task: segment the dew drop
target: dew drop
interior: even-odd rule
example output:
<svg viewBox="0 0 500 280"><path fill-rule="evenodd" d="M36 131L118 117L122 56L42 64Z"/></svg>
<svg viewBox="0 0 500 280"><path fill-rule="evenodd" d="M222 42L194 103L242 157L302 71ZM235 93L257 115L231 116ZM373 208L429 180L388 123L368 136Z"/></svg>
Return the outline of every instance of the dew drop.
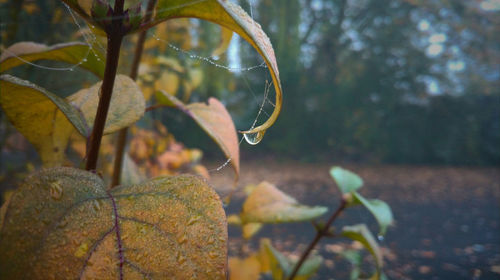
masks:
<svg viewBox="0 0 500 280"><path fill-rule="evenodd" d="M57 181L50 183L49 191L50 195L54 200L60 200L63 194L63 190L59 183Z"/></svg>
<svg viewBox="0 0 500 280"><path fill-rule="evenodd" d="M265 133L265 129L264 131L260 131L255 133L244 133L244 138L248 144L253 145L257 145L263 138Z"/></svg>
<svg viewBox="0 0 500 280"><path fill-rule="evenodd" d="M383 240L384 242L384 236L383 235L379 235L378 234L377 239L382 242Z"/></svg>
<svg viewBox="0 0 500 280"><path fill-rule="evenodd" d="M210 251L208 254L208 256L212 259L214 259L218 257L219 255L218 253L214 251Z"/></svg>
<svg viewBox="0 0 500 280"><path fill-rule="evenodd" d="M183 264L186 260L186 259L179 250L177 253L177 261L179 264Z"/></svg>
<svg viewBox="0 0 500 280"><path fill-rule="evenodd" d="M192 225L198 221L201 217L202 216L196 215L195 216L191 216L188 221L187 224L188 225Z"/></svg>
<svg viewBox="0 0 500 280"><path fill-rule="evenodd" d="M187 241L187 237L185 233L182 233L182 234L178 236L177 241L180 244L182 244L186 242Z"/></svg>
<svg viewBox="0 0 500 280"><path fill-rule="evenodd" d="M67 69L70 71L74 71L74 69L72 68Z"/></svg>
<svg viewBox="0 0 500 280"><path fill-rule="evenodd" d="M81 61L86 62L87 62L87 58L85 58Z"/></svg>

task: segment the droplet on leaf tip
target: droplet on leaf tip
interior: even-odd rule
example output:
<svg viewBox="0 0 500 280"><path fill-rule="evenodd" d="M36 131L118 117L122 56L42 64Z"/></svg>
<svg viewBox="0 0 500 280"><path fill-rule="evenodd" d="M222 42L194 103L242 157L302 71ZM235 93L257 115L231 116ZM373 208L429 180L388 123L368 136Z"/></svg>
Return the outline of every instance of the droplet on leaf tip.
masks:
<svg viewBox="0 0 500 280"><path fill-rule="evenodd" d="M243 134L244 138L248 144L253 145L257 145L263 138L265 133L265 129L264 131L260 131L255 133L245 133Z"/></svg>

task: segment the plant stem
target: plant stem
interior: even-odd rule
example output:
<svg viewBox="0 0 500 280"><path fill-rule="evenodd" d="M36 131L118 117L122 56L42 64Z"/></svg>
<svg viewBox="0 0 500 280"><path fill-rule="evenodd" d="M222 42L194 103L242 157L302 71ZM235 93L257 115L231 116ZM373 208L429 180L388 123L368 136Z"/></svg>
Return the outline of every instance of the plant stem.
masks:
<svg viewBox="0 0 500 280"><path fill-rule="evenodd" d="M127 127L120 130L117 136L117 144L115 152L115 156L111 187L119 185L121 180L122 167L128 131ZM131 67L130 78L135 81L137 79L139 66L143 51L147 33L147 30L143 30L145 31L140 32L137 43L134 55L134 59ZM146 13L144 20L146 22L150 21L154 7L156 3L156 0L149 0Z"/></svg>
<svg viewBox="0 0 500 280"><path fill-rule="evenodd" d="M85 170L95 171L96 169L99 152L100 147L109 107L110 103L119 60L121 44L123 40L124 33L122 29L122 21L124 0L116 0L112 21L106 31L107 35L107 49L105 70L102 85L100 91L100 95L98 107L91 135L90 135L86 166Z"/></svg>
<svg viewBox="0 0 500 280"><path fill-rule="evenodd" d="M319 230L317 230L316 235L301 256L299 260L296 264L291 274L287 280L292 280L297 274L300 268L303 264L316 245L320 240L323 236L327 235L330 229L331 224L336 220L341 213L347 206L347 201L343 198L341 201L341 203L337 209L328 220L326 224Z"/></svg>

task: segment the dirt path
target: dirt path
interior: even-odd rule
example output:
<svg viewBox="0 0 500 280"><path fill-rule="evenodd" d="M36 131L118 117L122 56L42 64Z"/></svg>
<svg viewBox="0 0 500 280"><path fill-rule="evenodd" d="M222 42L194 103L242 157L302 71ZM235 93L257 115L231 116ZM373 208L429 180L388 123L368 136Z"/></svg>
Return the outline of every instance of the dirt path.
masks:
<svg viewBox="0 0 500 280"><path fill-rule="evenodd" d="M390 204L395 215L396 225L390 229L382 244L385 255L385 271L390 279L500 279L500 272L494 272L500 267L500 168L437 167L341 165L359 174L365 180L365 186L361 192L366 197L383 199ZM330 165L322 165L291 163L258 162L243 162L240 183L240 188L228 209L229 214L238 212L244 197L241 186L266 180L277 185L281 189L307 204L314 205L323 205L333 209L338 205L339 194L328 174ZM291 225L268 225L255 239L262 237L270 237L277 248L292 255L299 255L314 234L312 227L306 224L293 224ZM352 245L348 240L329 239L321 242L319 250L326 260L315 279L348 279L349 264L338 257L337 252ZM337 226L365 222L376 232L376 225L371 216L361 209L349 209L338 221ZM212 184L223 193L226 193L232 182L230 169L226 167L226 171L213 173ZM232 238L230 254L236 254L239 230L230 227L230 234Z"/></svg>

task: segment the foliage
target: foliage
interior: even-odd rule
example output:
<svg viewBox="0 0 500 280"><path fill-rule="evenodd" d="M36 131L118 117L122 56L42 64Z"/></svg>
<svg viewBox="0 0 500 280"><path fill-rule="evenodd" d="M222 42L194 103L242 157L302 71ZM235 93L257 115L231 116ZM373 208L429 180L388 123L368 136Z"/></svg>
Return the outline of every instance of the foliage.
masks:
<svg viewBox="0 0 500 280"><path fill-rule="evenodd" d="M70 70L78 66L97 75L102 81L64 98L30 82L8 75L1 75L0 104L14 126L35 146L46 168L27 177L22 186L9 195L0 212L0 247L3 252L0 271L1 278L120 278L180 278L224 279L227 272L227 232L225 215L220 198L203 179L182 175L144 180L144 174L131 158L144 163L154 160L160 164L161 170L148 170L149 175L162 175L198 160L202 153L176 148L174 138L149 145L159 139L155 132L136 130L130 154L124 156L125 179L122 186L107 185L95 172L105 176L110 165L107 159L98 166L98 155L109 156L109 140L102 142L102 135L120 131L120 136L129 127L141 119L146 111L172 105L192 117L217 143L231 162L238 177L239 171L239 152L235 126L223 104L215 98L209 99L208 104L196 103L185 104L175 98L180 81L178 74L185 80L182 84L185 102L189 101L190 92L200 84L201 74L192 68L181 66L171 59L162 56L152 63L167 66L171 71L162 73L157 82L151 70L142 73L141 84L147 88L149 82L153 83L155 90L168 90L157 97L158 103L146 108L146 102L150 101L152 94L144 94L135 81L144 44L144 35L147 29L173 18L197 18L213 22L223 27L221 45L214 51L218 56L227 47L233 31L249 42L266 61L274 82L276 93L275 110L266 122L243 133L252 134L263 134L276 120L281 108L282 91L274 52L269 40L258 24L237 5L230 2L216 0L186 3L182 1L148 1L147 7L140 2L118 0L114 1L95 0L89 1L63 0L72 10L89 23L88 36L107 36L106 60L99 53L92 57L89 53L97 51L93 46L73 43L48 46L30 42L17 43L5 50L0 59L0 71L5 72L23 64L41 60L50 60L73 64ZM131 65L131 78L117 73L123 37L141 31L137 44L136 62ZM72 147L83 156L86 170L59 166L70 164L66 158L66 151L70 141ZM126 151L119 147L115 153L116 159ZM167 129L160 128L161 137L168 137ZM114 175L121 172L120 167L109 172ZM198 168L198 173L206 173L206 169ZM80 135L72 138L74 131Z"/></svg>
<svg viewBox="0 0 500 280"><path fill-rule="evenodd" d="M330 173L342 195L339 209L332 214L327 223L315 222L317 233L316 237L302 256L303 262L288 257L281 253L272 246L270 239L260 238L260 248L258 252L250 252L246 258L231 257L229 263L231 280L244 280L259 279L259 275L271 273L273 280L294 279L308 279L318 270L322 263L322 257L318 255L309 256L315 244L324 236L335 237L343 237L359 242L369 251L373 258L376 271L370 279L383 279L383 256L376 239L365 224L360 224L349 226L345 226L338 232L333 231L331 224L345 208L351 207L360 204L373 214L379 223L380 229L379 238L383 237L386 232L387 227L393 223L393 217L390 207L384 202L380 200L368 200L356 191L364 185L362 179L351 171L335 166ZM263 182L256 186L250 185L246 187L248 195L239 215L232 215L228 217L228 224L241 227L243 238L248 240L258 233L263 224L301 222L318 218L327 212L327 208L319 206L309 207L300 204L293 198L285 194L268 182ZM352 272L356 280L362 273L360 267L360 261L356 261Z"/></svg>

